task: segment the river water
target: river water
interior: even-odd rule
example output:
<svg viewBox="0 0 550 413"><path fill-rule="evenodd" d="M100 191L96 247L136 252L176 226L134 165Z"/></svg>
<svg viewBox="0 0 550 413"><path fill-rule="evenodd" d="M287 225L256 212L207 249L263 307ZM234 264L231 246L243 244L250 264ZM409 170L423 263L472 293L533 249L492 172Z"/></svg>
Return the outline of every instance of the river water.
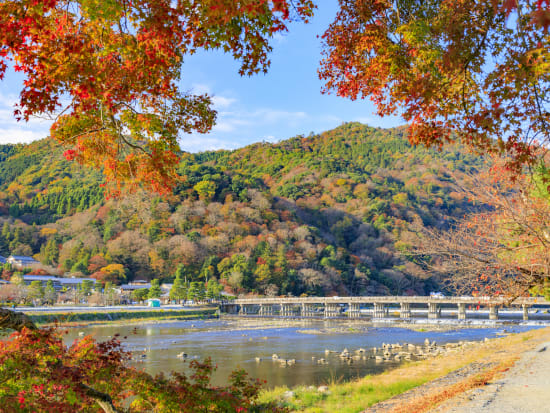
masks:
<svg viewBox="0 0 550 413"><path fill-rule="evenodd" d="M346 347L351 353L360 348L369 350L373 347L379 347L384 343L405 343L422 344L426 338L439 344L464 340L478 340L495 337L503 332L503 327L479 328L458 328L445 331L416 331L404 328L380 326L374 326L365 322L350 322L339 320L271 320L230 318L226 319L159 322L128 325L94 326L70 329L66 337L68 342L84 334L89 334L99 341L103 341L118 333L123 337L122 341L125 348L134 353L136 359L135 366L153 374L158 372L187 371L187 364L176 356L183 351L189 356L187 360L195 358L201 360L210 357L218 367L213 377L213 384L224 385L230 372L237 368L243 368L253 377L267 380L267 387L305 385L320 385L337 381L343 381L382 371L399 363L395 362L376 363L373 359L355 361L349 364L339 358L337 352L326 355L325 350L340 352ZM272 358L273 353L282 358L296 360L296 364L284 367ZM505 326L508 332L520 332L533 327L517 326ZM318 358L326 358L327 364L318 364Z"/></svg>

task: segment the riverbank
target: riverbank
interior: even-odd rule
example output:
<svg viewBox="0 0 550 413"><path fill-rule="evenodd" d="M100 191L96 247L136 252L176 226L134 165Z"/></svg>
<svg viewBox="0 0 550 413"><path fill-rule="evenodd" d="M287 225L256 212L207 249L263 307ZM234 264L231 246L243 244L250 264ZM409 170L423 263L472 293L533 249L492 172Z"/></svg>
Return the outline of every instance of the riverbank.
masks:
<svg viewBox="0 0 550 413"><path fill-rule="evenodd" d="M121 323L128 324L146 321L148 322L176 320L205 319L218 318L218 313L217 308L207 307L208 308L175 310L155 309L150 309L142 311L128 310L115 310L107 311L90 308L89 310L81 310L77 312L69 312L34 313L31 311L26 312L33 322L40 326L47 326L54 325L67 327L93 325L107 325Z"/></svg>
<svg viewBox="0 0 550 413"><path fill-rule="evenodd" d="M425 360L408 362L394 369L378 375L369 376L347 383L338 383L337 376L325 386L302 386L291 389L283 386L262 393L261 402L276 401L294 411L314 413L328 412L355 413L366 411L370 413L393 412L423 412L428 411L444 401L464 391L483 385L512 366L522 354L535 348L550 339L550 327L483 341L471 346L464 347L453 353L448 353Z"/></svg>

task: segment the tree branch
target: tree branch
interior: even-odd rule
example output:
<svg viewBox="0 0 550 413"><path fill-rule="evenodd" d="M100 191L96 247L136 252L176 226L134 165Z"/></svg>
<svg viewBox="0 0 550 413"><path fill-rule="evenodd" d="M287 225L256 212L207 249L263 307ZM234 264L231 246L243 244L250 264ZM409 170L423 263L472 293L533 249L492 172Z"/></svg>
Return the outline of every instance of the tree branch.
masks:
<svg viewBox="0 0 550 413"><path fill-rule="evenodd" d="M2 308L0 308L0 329L10 329L20 331L25 327L31 330L36 330L37 328L33 321L25 314Z"/></svg>
<svg viewBox="0 0 550 413"><path fill-rule="evenodd" d="M27 328L31 330L37 330L38 328L30 318L25 314L2 308L0 308L0 329L10 329L20 331L24 328ZM92 399L107 413L123 413L123 411L117 409L114 405L111 397L107 394L99 391L83 383L76 384L84 391L85 395Z"/></svg>

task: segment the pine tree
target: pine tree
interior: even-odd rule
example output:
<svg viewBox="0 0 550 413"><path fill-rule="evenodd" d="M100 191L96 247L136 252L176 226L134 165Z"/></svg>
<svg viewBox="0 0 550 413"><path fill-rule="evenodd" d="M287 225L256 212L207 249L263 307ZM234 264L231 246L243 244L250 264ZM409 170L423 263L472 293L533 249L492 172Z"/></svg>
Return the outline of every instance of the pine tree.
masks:
<svg viewBox="0 0 550 413"><path fill-rule="evenodd" d="M49 304L52 305L57 301L57 293L54 287L53 282L52 280L48 280L44 291L44 301Z"/></svg>
<svg viewBox="0 0 550 413"><path fill-rule="evenodd" d="M151 286L148 293L147 297L150 299L156 298L160 298L162 294L162 291L160 287L160 283L158 279L154 279L152 280L151 281Z"/></svg>
<svg viewBox="0 0 550 413"><path fill-rule="evenodd" d="M172 288L170 290L169 294L170 300L177 301L185 300L187 296L187 289L184 282L181 277L181 276L177 271L176 273L176 277L173 284ZM179 266L178 269L180 268Z"/></svg>
<svg viewBox="0 0 550 413"><path fill-rule="evenodd" d="M42 285L42 282L38 280L34 281L32 281L28 289L28 298L32 300L36 300L40 302L43 300L44 296L44 289Z"/></svg>

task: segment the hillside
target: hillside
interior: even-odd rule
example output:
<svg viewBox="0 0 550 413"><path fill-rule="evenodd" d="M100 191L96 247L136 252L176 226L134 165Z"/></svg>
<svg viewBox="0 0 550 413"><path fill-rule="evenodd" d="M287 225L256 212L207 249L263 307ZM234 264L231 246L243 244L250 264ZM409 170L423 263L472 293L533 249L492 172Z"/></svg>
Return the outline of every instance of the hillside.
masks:
<svg viewBox="0 0 550 413"><path fill-rule="evenodd" d="M425 293L438 286L417 265L396 254L414 240L410 226L444 226L448 217L462 216L469 207L467 201L453 189L451 174L459 179L484 167L479 158L458 147L448 147L440 152L422 147L411 147L400 129L385 130L347 122L336 129L317 135L295 137L276 144L259 143L233 151L218 151L184 155L179 170L183 180L172 195L163 199L147 194L132 194L118 200L104 200L100 183L101 175L63 160L62 150L47 140L25 145L0 145L0 218L3 222L0 243L2 254L35 254L40 261L64 271L78 272L104 280L120 281L138 278L172 278L177 269L190 280L217 279L233 291L269 294L384 294Z"/></svg>

